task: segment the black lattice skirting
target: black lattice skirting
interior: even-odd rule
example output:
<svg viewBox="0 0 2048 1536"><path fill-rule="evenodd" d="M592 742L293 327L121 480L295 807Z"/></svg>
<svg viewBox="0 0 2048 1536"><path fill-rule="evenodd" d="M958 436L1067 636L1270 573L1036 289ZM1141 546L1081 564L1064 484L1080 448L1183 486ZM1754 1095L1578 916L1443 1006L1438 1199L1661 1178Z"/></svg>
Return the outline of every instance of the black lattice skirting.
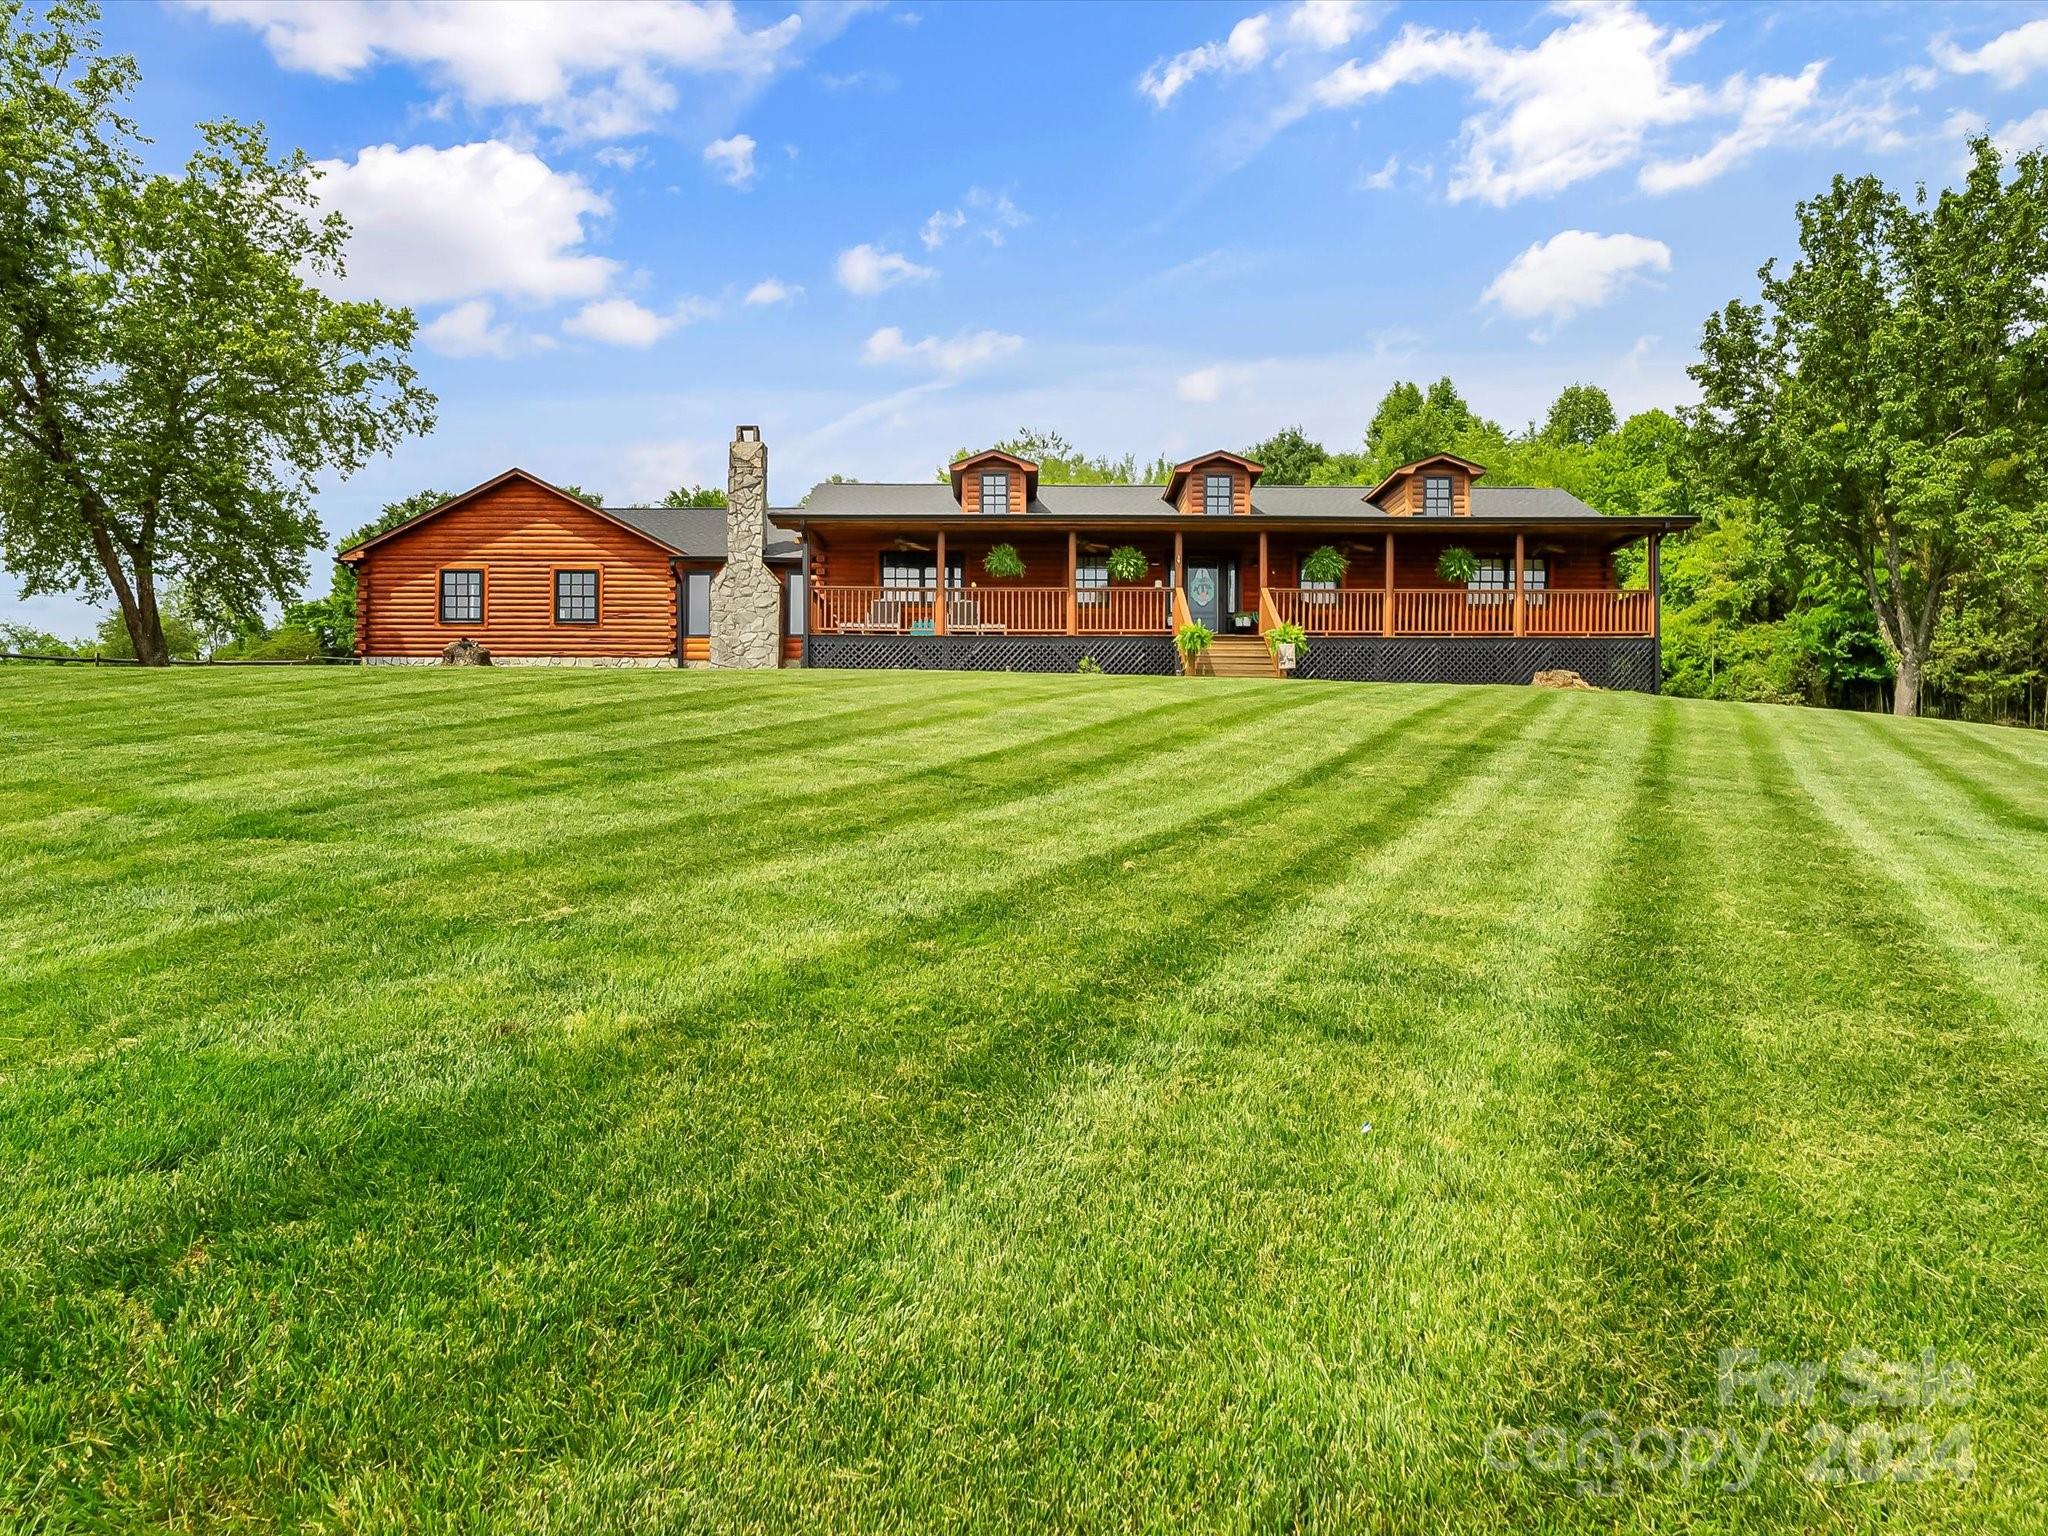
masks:
<svg viewBox="0 0 2048 1536"><path fill-rule="evenodd" d="M1081 637L1043 636L813 636L806 643L805 666L823 668L974 670L1025 672L1073 672L1084 657L1092 656L1106 673L1172 675L1179 672L1179 661L1172 637L1162 636L1103 636Z"/></svg>
<svg viewBox="0 0 2048 1536"><path fill-rule="evenodd" d="M1657 641L1651 638L1601 638L1451 639L1315 637L1296 674L1309 678L1385 682L1528 684L1536 671L1560 669L1575 671L1596 687L1656 693L1659 680Z"/></svg>

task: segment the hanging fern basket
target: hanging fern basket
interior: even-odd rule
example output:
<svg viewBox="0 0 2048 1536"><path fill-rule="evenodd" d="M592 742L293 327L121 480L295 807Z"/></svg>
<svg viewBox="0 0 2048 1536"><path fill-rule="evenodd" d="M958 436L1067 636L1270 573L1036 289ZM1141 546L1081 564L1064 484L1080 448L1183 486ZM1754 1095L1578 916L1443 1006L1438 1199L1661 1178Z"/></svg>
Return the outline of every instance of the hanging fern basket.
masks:
<svg viewBox="0 0 2048 1536"><path fill-rule="evenodd" d="M1133 583L1143 581L1149 567L1146 557L1137 548L1130 546L1120 546L1110 552L1105 563L1108 575L1115 581Z"/></svg>
<svg viewBox="0 0 2048 1536"><path fill-rule="evenodd" d="M1469 550L1458 546L1449 546L1442 551L1437 566L1437 574L1443 581L1456 585L1465 585L1471 582L1477 571L1477 560Z"/></svg>
<svg viewBox="0 0 2048 1536"><path fill-rule="evenodd" d="M1348 568L1348 560L1336 546L1326 545L1315 549L1302 561L1301 575L1304 582L1320 584L1341 582Z"/></svg>
<svg viewBox="0 0 2048 1536"><path fill-rule="evenodd" d="M1025 566L1016 548L1008 543L1000 543L990 548L983 560L983 568L989 576L999 579L1017 579L1025 575Z"/></svg>

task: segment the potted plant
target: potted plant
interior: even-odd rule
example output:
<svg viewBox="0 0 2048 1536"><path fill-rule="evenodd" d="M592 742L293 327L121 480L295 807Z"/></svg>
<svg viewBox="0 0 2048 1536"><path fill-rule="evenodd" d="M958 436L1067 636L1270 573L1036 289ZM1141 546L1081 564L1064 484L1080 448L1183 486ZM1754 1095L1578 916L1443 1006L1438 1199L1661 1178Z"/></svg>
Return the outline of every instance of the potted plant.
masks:
<svg viewBox="0 0 2048 1536"><path fill-rule="evenodd" d="M1146 556L1134 546L1119 546L1110 552L1105 562L1107 573L1112 580L1127 583L1143 581L1149 567Z"/></svg>
<svg viewBox="0 0 2048 1536"><path fill-rule="evenodd" d="M1340 583L1348 569L1348 558L1333 545L1325 545L1317 548L1304 558L1301 568L1301 576L1304 583Z"/></svg>
<svg viewBox="0 0 2048 1536"><path fill-rule="evenodd" d="M1197 621L1181 625L1175 634L1176 644L1191 670L1199 657L1210 648L1214 633L1205 625Z"/></svg>
<svg viewBox="0 0 2048 1536"><path fill-rule="evenodd" d="M1025 565L1013 544L1000 543L993 546L984 557L983 568L990 576L1000 579L1018 579L1025 574Z"/></svg>
<svg viewBox="0 0 2048 1536"><path fill-rule="evenodd" d="M1437 573L1440 579L1454 585L1465 585L1471 582L1477 571L1477 559L1469 550L1459 546L1448 546L1441 552L1437 565Z"/></svg>
<svg viewBox="0 0 2048 1536"><path fill-rule="evenodd" d="M1291 663L1297 663L1309 653L1309 643L1306 633L1300 625L1289 622L1283 622L1268 630L1264 637L1269 654L1285 666ZM1283 647L1291 647L1291 656L1283 656Z"/></svg>

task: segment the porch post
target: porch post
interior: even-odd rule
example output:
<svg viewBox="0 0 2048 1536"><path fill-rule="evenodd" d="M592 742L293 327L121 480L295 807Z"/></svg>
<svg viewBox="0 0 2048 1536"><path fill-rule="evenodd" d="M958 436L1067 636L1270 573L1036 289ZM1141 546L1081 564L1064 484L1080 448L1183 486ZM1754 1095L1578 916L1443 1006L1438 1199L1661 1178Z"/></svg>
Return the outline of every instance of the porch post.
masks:
<svg viewBox="0 0 2048 1536"><path fill-rule="evenodd" d="M1171 575L1171 586L1174 591L1180 590L1184 583L1184 541L1182 532L1177 528L1174 535L1173 568ZM1171 611L1173 606L1171 592L1169 598L1169 629L1172 625Z"/></svg>
<svg viewBox="0 0 2048 1536"><path fill-rule="evenodd" d="M1660 534L1653 532L1648 537L1648 584L1652 609L1651 638L1661 641L1661 615Z"/></svg>
<svg viewBox="0 0 2048 1536"><path fill-rule="evenodd" d="M934 635L945 635L947 631L946 619L947 597L947 558L945 529L939 528L936 538L936 590L933 631Z"/></svg>
<svg viewBox="0 0 2048 1536"><path fill-rule="evenodd" d="M1070 530L1068 535L1066 592L1065 607L1066 633L1071 636L1077 634L1077 530Z"/></svg>
<svg viewBox="0 0 2048 1536"><path fill-rule="evenodd" d="M1515 537L1515 547L1513 634L1518 638L1526 636L1526 616L1524 586L1525 558L1525 534L1518 530Z"/></svg>
<svg viewBox="0 0 2048 1536"><path fill-rule="evenodd" d="M1265 607L1265 593L1269 582L1268 541L1267 530L1261 529L1258 536L1258 577L1259 611L1263 614Z"/></svg>
<svg viewBox="0 0 2048 1536"><path fill-rule="evenodd" d="M818 606L816 602L812 577L812 539L807 524L799 524L799 531L802 542L801 569L803 637L801 651L803 665L808 668L811 658L811 642ZM679 624L678 653L680 662L681 649L680 623Z"/></svg>
<svg viewBox="0 0 2048 1536"><path fill-rule="evenodd" d="M1385 537L1383 588L1383 612L1382 633L1384 637L1393 637L1394 630L1395 537L1390 530Z"/></svg>

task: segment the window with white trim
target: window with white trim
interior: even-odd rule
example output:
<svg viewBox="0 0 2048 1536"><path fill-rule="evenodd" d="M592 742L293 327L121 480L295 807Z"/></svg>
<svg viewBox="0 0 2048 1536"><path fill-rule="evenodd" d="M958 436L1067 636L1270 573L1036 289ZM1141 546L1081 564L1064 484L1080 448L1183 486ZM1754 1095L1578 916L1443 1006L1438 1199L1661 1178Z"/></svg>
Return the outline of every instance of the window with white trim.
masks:
<svg viewBox="0 0 2048 1536"><path fill-rule="evenodd" d="M483 615L483 572L479 569L448 569L440 573L440 622L449 624L480 623Z"/></svg>
<svg viewBox="0 0 2048 1536"><path fill-rule="evenodd" d="M1087 606L1100 606L1108 601L1107 592L1110 582L1106 558L1079 559L1075 566L1075 582L1078 603Z"/></svg>
<svg viewBox="0 0 2048 1536"><path fill-rule="evenodd" d="M1204 494L1204 511L1206 515L1230 515L1234 509L1234 476L1226 474L1210 474L1205 477Z"/></svg>
<svg viewBox="0 0 2048 1536"><path fill-rule="evenodd" d="M919 551L883 551L880 555L880 585L893 591L924 591L932 588L936 581L936 565L932 555ZM949 558L947 564L947 586L958 589L964 585L964 564L958 558Z"/></svg>

